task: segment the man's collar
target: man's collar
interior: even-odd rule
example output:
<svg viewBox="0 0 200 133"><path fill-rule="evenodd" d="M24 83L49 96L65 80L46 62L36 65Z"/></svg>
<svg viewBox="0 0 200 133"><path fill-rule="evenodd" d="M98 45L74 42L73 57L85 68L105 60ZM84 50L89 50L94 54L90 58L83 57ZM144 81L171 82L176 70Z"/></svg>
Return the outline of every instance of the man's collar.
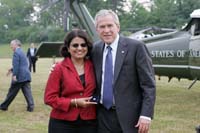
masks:
<svg viewBox="0 0 200 133"><path fill-rule="evenodd" d="M105 43L106 48L108 46L109 46L113 49L115 49L117 47L119 40L119 35L118 33L114 41L110 44L109 45Z"/></svg>

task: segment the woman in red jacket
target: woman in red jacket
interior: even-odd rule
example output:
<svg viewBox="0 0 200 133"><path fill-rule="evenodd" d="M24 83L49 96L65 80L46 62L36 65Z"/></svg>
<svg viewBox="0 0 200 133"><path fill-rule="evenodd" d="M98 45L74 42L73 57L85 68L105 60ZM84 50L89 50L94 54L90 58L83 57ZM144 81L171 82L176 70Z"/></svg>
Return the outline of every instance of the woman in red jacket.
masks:
<svg viewBox="0 0 200 133"><path fill-rule="evenodd" d="M89 58L92 47L92 43L89 40L87 35L84 31L80 30L73 30L65 37L64 44L61 48L60 52L64 59L60 62L55 65L54 70L50 74L47 83L44 96L44 100L46 104L51 106L52 110L50 115L49 126L49 133L96 133L96 113L95 102L91 102L90 100L96 86L95 81L95 77L94 73L93 66Z"/></svg>

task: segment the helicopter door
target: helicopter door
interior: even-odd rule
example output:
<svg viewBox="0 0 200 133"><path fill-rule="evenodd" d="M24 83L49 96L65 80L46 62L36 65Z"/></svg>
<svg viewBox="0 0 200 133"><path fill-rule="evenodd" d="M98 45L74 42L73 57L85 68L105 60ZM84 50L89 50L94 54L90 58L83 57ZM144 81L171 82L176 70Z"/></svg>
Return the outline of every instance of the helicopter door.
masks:
<svg viewBox="0 0 200 133"><path fill-rule="evenodd" d="M196 18L192 20L194 21L192 22L190 31L192 36L191 37L189 47L189 63L191 74L193 79L198 78L196 79L200 79L200 18Z"/></svg>

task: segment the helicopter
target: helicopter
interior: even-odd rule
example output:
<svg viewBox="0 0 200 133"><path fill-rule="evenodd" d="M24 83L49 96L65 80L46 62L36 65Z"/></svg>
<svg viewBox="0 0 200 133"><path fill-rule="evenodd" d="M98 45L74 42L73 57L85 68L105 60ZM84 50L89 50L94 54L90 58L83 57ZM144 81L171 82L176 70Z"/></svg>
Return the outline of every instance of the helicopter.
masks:
<svg viewBox="0 0 200 133"><path fill-rule="evenodd" d="M167 76L169 79L169 83L173 77L178 78L179 82L181 78L185 78L193 81L191 85L187 88L190 89L194 85L197 80L200 80L200 9L193 11L190 15L191 19L187 25L183 29L179 30L173 29L165 29L164 33L154 35L154 34L148 35L152 32L152 28L145 29L140 31L139 30L140 34L146 34L146 36L139 39L145 43L151 55L155 72L158 77L163 76ZM68 2L70 9L79 25L81 29L85 29L92 40L95 41L99 40L98 36L95 29L94 21L82 0L69 0ZM60 47L64 42L42 42L39 47L36 55L40 57L56 57L60 56L58 52ZM129 37L134 39L134 35Z"/></svg>
<svg viewBox="0 0 200 133"><path fill-rule="evenodd" d="M200 79L200 9L198 9L193 11L190 15L191 19L187 25L181 30L177 30L168 32L163 34L160 34L145 38L139 39L144 42L145 42L150 53L152 58L154 70L155 70L156 75L161 76L166 76L169 78L168 82L174 77L178 78L180 80L181 78L185 78L190 80L194 80L190 86L187 88L190 89L196 81Z"/></svg>

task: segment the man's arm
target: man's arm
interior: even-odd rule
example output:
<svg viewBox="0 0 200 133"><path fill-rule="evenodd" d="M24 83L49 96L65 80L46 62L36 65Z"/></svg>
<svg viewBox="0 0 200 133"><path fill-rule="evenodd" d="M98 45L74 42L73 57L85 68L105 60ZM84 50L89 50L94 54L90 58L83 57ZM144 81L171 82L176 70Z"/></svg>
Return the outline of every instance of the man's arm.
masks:
<svg viewBox="0 0 200 133"><path fill-rule="evenodd" d="M140 86L142 89L143 100L142 104L141 115L138 121L137 125L134 126L137 127L139 128L139 133L148 133L150 127L151 119L153 116L155 100L156 95L155 78L154 72L152 64L151 56L148 51L145 44L143 44L138 46L137 57L137 68L139 75L139 82Z"/></svg>
<svg viewBox="0 0 200 133"><path fill-rule="evenodd" d="M6 75L8 76L12 73L13 69L11 68L9 69L8 70L8 71Z"/></svg>
<svg viewBox="0 0 200 133"><path fill-rule="evenodd" d="M20 55L19 57L18 53L14 52L13 57L12 65L13 65L12 71L13 75L12 73L13 79L14 81L18 80L16 79L19 69Z"/></svg>

